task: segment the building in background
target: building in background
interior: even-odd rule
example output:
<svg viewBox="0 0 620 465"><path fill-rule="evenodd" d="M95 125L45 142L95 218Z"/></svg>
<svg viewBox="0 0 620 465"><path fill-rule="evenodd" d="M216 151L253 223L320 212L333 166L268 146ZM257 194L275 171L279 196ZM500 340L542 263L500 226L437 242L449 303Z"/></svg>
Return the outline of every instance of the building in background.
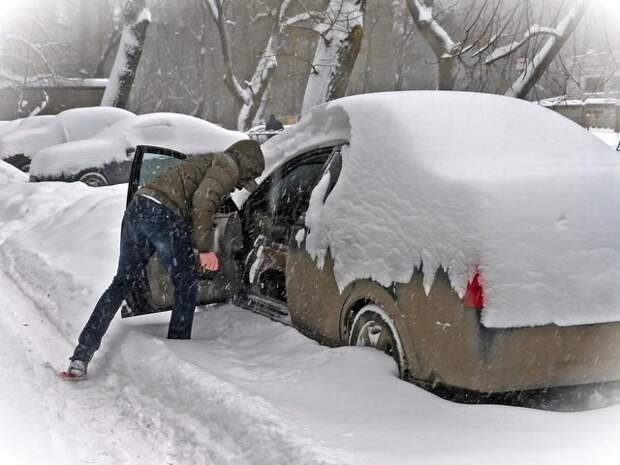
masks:
<svg viewBox="0 0 620 465"><path fill-rule="evenodd" d="M608 128L620 133L620 65L615 57L620 57L620 48L613 50L608 49L601 51L591 50L584 54L574 56L569 60L565 60L566 70L566 95L542 100L539 103L560 113L579 124L587 128Z"/></svg>
<svg viewBox="0 0 620 465"><path fill-rule="evenodd" d="M35 115L53 115L68 109L82 107L99 106L108 80L104 79L43 79L22 84L13 83L0 85L0 120L10 120Z"/></svg>

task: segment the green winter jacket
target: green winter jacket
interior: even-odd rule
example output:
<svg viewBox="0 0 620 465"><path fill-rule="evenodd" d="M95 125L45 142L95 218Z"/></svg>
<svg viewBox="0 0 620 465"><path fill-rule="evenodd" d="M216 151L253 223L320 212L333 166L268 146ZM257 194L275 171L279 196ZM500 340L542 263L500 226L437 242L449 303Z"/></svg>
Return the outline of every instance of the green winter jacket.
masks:
<svg viewBox="0 0 620 465"><path fill-rule="evenodd" d="M264 169L264 160L259 144L251 140L243 140L234 144L223 152L195 155L170 168L140 188L136 193L151 196L192 224L193 244L199 252L208 252L213 246L212 237L214 217L222 202L235 188L250 187Z"/></svg>

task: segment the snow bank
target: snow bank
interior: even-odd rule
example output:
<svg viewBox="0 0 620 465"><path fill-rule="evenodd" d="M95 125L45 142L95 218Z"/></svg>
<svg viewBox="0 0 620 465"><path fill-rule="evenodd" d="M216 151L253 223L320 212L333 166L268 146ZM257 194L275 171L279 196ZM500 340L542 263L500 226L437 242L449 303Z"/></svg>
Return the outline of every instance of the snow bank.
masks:
<svg viewBox="0 0 620 465"><path fill-rule="evenodd" d="M56 115L39 117L33 117L15 121L12 127L0 127L0 159L7 158L16 154L23 154L30 158L39 150L50 146L74 140L88 139L104 129L120 120L135 115L128 111L115 108L93 107L86 107L67 110Z"/></svg>
<svg viewBox="0 0 620 465"><path fill-rule="evenodd" d="M620 133L615 132L613 129L595 128L591 128L590 131L591 133L613 148L616 149L620 143Z"/></svg>
<svg viewBox="0 0 620 465"><path fill-rule="evenodd" d="M44 178L51 176L76 174L84 169L101 166L107 163L127 160L127 150L142 144L159 146L190 154L194 154L224 150L237 141L249 138L245 134L224 129L216 125L191 116L171 113L152 113L122 120L99 133L91 139L56 145L39 151L33 159L30 170L31 175Z"/></svg>
<svg viewBox="0 0 620 465"><path fill-rule="evenodd" d="M312 198L308 217L312 222L306 248L320 262L329 247L335 259L335 277L341 290L356 279L371 278L384 285L409 282L415 267L423 266L425 290L429 293L438 267L447 268L453 287L461 297L476 268L480 267L485 296L482 322L489 327L512 327L550 324L569 325L620 321L620 216L614 213L620 193L620 161L616 152L562 116L528 102L491 95L448 92L401 92L349 97L332 102L314 110L295 127L263 145L269 163L274 167L289 155L312 146L325 145L344 136L351 144L343 150L343 169L337 185L324 205Z"/></svg>

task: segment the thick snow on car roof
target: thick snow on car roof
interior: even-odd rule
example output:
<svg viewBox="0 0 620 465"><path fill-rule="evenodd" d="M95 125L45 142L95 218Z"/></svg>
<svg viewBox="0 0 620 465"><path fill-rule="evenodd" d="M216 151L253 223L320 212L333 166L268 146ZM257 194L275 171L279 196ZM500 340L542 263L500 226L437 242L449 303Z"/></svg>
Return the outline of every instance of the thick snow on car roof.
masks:
<svg viewBox="0 0 620 465"><path fill-rule="evenodd" d="M212 151L222 151L237 141L248 137L243 133L224 129L216 125L192 116L172 113L152 113L138 116L120 121L99 133L95 137L85 140L56 145L38 152L33 159L30 170L31 174L38 177L75 174L84 169L102 166L107 163L127 160L127 150L142 144L160 146L188 154L194 154Z"/></svg>
<svg viewBox="0 0 620 465"><path fill-rule="evenodd" d="M16 154L24 154L31 157L37 151L50 146L70 141L90 138L109 126L125 118L136 116L132 113L123 109L107 107L86 107L66 110L56 115L38 116L16 120L15 127L4 132L0 126L0 158L6 158Z"/></svg>
<svg viewBox="0 0 620 465"><path fill-rule="evenodd" d="M5 136L17 130L28 129L35 129L42 126L46 125L56 117L53 115L46 115L42 116L35 116L24 118L17 119L9 121L4 121L0 129L0 138Z"/></svg>
<svg viewBox="0 0 620 465"><path fill-rule="evenodd" d="M620 217L616 208L620 195L620 160L616 152L580 127L560 115L529 102L493 95L450 92L399 92L347 97L316 108L291 129L262 145L271 170L291 154L344 139L351 143L343 151L343 166L339 181L324 205L320 199L326 182L319 183L312 197L307 219L310 231L305 247L321 263L328 249L334 257L336 279L341 290L356 279L371 278L384 285L408 282L415 267L423 266L425 290L429 293L438 267L446 268L456 291L461 297L478 265L486 299L481 321L488 327L513 327L551 324L570 325L620 321Z"/></svg>

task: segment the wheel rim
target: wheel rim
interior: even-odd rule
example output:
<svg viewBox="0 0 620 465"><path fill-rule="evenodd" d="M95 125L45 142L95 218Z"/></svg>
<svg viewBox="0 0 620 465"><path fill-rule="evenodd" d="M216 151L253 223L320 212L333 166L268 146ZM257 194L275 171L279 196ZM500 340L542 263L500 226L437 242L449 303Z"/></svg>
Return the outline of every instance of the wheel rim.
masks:
<svg viewBox="0 0 620 465"><path fill-rule="evenodd" d="M99 187L104 186L108 184L107 179L102 175L98 173L90 173L83 175L80 179L80 181L91 187Z"/></svg>
<svg viewBox="0 0 620 465"><path fill-rule="evenodd" d="M380 307L373 304L369 304L359 311L355 316L349 330L349 344L354 346L371 347L381 351L392 358L397 365L399 377L406 378L409 372L407 363L402 343L395 325L388 314Z"/></svg>
<svg viewBox="0 0 620 465"><path fill-rule="evenodd" d="M21 164L20 170L24 172L29 173L30 169L30 163L26 163L22 165Z"/></svg>
<svg viewBox="0 0 620 465"><path fill-rule="evenodd" d="M355 343L356 346L362 346L371 347L381 351L393 357L394 355L395 340L389 329L379 322L371 320L364 323L357 336Z"/></svg>

